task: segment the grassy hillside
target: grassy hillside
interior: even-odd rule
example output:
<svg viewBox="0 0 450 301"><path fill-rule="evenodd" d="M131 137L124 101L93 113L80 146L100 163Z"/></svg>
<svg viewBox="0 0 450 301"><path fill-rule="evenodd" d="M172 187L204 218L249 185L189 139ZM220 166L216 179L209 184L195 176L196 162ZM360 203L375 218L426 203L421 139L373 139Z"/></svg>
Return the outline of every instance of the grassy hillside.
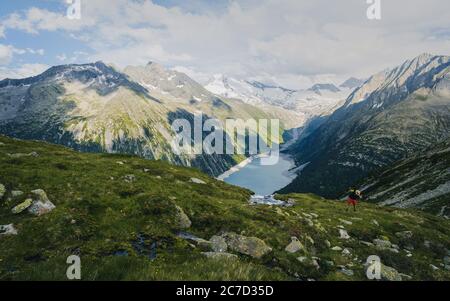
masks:
<svg viewBox="0 0 450 301"><path fill-rule="evenodd" d="M386 205L402 208L419 208L431 213L445 217L450 217L450 138L424 151L416 154L404 160L399 161L394 164L375 173L370 177L361 182L360 186L370 201Z"/></svg>
<svg viewBox="0 0 450 301"><path fill-rule="evenodd" d="M277 196L295 205L284 207L248 204L251 192L210 178L197 170L177 167L161 162L120 155L78 153L63 147L39 142L23 141L0 137L0 184L4 184L6 192L0 198L0 225L13 225L18 235L6 235L0 231L0 280L66 280L67 256L74 254L81 256L82 280L338 280L365 280L364 262L369 255L380 255L383 264L396 270L385 268L382 273L383 279L450 280L450 272L443 263L450 250L450 221L420 212L378 207L363 203L357 212L347 212L345 204L320 198L313 195L298 194ZM53 211L40 216L34 216L26 210L15 215L10 210L30 196L30 191L42 188L56 207ZM346 239L339 238L344 229L350 237ZM227 253L210 253L218 247ZM396 232L411 231L412 236Z"/></svg>

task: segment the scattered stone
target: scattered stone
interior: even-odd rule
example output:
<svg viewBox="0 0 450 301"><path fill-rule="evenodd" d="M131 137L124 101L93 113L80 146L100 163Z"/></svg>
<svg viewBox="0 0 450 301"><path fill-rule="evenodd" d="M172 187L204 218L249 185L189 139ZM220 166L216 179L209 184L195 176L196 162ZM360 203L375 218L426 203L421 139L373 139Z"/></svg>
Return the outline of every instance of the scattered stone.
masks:
<svg viewBox="0 0 450 301"><path fill-rule="evenodd" d="M402 281L402 278L399 272L395 269L391 267L381 264L381 271L380 275L382 280L389 281Z"/></svg>
<svg viewBox="0 0 450 301"><path fill-rule="evenodd" d="M426 248L430 248L431 246L431 242L427 240L424 241L424 245Z"/></svg>
<svg viewBox="0 0 450 301"><path fill-rule="evenodd" d="M178 227L182 229L190 228L192 224L192 223L189 218L185 213L181 207L177 206L175 206L177 212L176 215L176 219Z"/></svg>
<svg viewBox="0 0 450 301"><path fill-rule="evenodd" d="M338 220L345 224L350 225L354 224L350 221L344 220L345 219L340 219Z"/></svg>
<svg viewBox="0 0 450 301"><path fill-rule="evenodd" d="M74 219L72 219L70 223L73 225L74 224L76 224L76 220Z"/></svg>
<svg viewBox="0 0 450 301"><path fill-rule="evenodd" d="M430 264L430 268L431 267L433 271L435 271L439 270L439 268L432 264Z"/></svg>
<svg viewBox="0 0 450 301"><path fill-rule="evenodd" d="M198 184L206 184L206 182L200 179L196 178L192 178L191 177L190 182Z"/></svg>
<svg viewBox="0 0 450 301"><path fill-rule="evenodd" d="M410 245L407 245L406 244L405 249L409 251L414 251L415 250L414 246Z"/></svg>
<svg viewBox="0 0 450 301"><path fill-rule="evenodd" d="M125 163L121 161L117 161L116 164L120 165L124 165Z"/></svg>
<svg viewBox="0 0 450 301"><path fill-rule="evenodd" d="M346 248L342 251L342 255L345 256L350 256L351 255L351 251L347 248Z"/></svg>
<svg viewBox="0 0 450 301"><path fill-rule="evenodd" d="M285 248L285 252L286 251L290 253L295 253L301 250L303 250L305 249L303 245L298 239L297 237L291 237L291 243Z"/></svg>
<svg viewBox="0 0 450 301"><path fill-rule="evenodd" d="M406 274L400 273L399 274L403 281L404 280L408 280L406 281L411 280L414 278L411 276Z"/></svg>
<svg viewBox="0 0 450 301"><path fill-rule="evenodd" d="M310 214L313 218L317 218L320 216L318 214L314 213L310 213Z"/></svg>
<svg viewBox="0 0 450 301"><path fill-rule="evenodd" d="M327 247L327 248L331 248L331 244L330 241L326 240L324 242Z"/></svg>
<svg viewBox="0 0 450 301"><path fill-rule="evenodd" d="M211 239L209 240L211 244L211 248L214 252L223 253L227 251L228 247L228 246L224 238L220 236L214 235L216 236L211 237Z"/></svg>
<svg viewBox="0 0 450 301"><path fill-rule="evenodd" d="M0 199L5 195L6 191L6 189L4 185L2 184L0 184Z"/></svg>
<svg viewBox="0 0 450 301"><path fill-rule="evenodd" d="M334 246L336 247L331 248L331 250L336 251L342 251L342 248L338 246Z"/></svg>
<svg viewBox="0 0 450 301"><path fill-rule="evenodd" d="M203 255L209 258L218 259L238 259L238 256L234 254L222 252L202 252Z"/></svg>
<svg viewBox="0 0 450 301"><path fill-rule="evenodd" d="M373 242L376 248L380 250L383 250L392 248L392 243L390 241L381 239L374 239Z"/></svg>
<svg viewBox="0 0 450 301"><path fill-rule="evenodd" d="M317 259L313 258L311 262L312 266L316 268L318 271L320 268L320 266Z"/></svg>
<svg viewBox="0 0 450 301"><path fill-rule="evenodd" d="M327 231L318 221L315 225L314 223L314 226L318 231L326 233Z"/></svg>
<svg viewBox="0 0 450 301"><path fill-rule="evenodd" d="M287 207L292 207L292 206L296 205L296 200L294 199L289 199L285 202L284 206Z"/></svg>
<svg viewBox="0 0 450 301"><path fill-rule="evenodd" d="M123 178L125 182L130 183L134 182L136 179L135 175L131 174L127 175L126 174Z"/></svg>
<svg viewBox="0 0 450 301"><path fill-rule="evenodd" d="M52 210L56 208L56 206L48 199L47 195L44 190L40 189L36 190L30 191L33 196L33 203L28 207L28 211L32 214L38 216L51 212Z"/></svg>
<svg viewBox="0 0 450 301"><path fill-rule="evenodd" d="M275 211L278 215L280 215L284 216L285 215L283 211L278 207L277 208L276 206Z"/></svg>
<svg viewBox="0 0 450 301"><path fill-rule="evenodd" d="M206 240L202 238L196 237L195 235L185 232L182 232L178 233L178 237L179 237L186 240L194 242L197 246L206 250L212 249L211 248L211 242Z"/></svg>
<svg viewBox="0 0 450 301"><path fill-rule="evenodd" d="M372 222L372 224L376 225L374 226L379 226L379 224L377 220L373 219Z"/></svg>
<svg viewBox="0 0 450 301"><path fill-rule="evenodd" d="M22 191L14 190L12 191L11 192L11 196L14 198L18 197L24 194Z"/></svg>
<svg viewBox="0 0 450 301"><path fill-rule="evenodd" d="M443 260L445 264L450 264L450 257L449 256L446 256L446 258L445 256Z"/></svg>
<svg viewBox="0 0 450 301"><path fill-rule="evenodd" d="M347 269L343 267L344 268L342 268L338 271L340 272L347 276L353 276L354 274L354 272L352 270L348 269Z"/></svg>
<svg viewBox="0 0 450 301"><path fill-rule="evenodd" d="M151 171L150 169L144 168L143 171L145 173L147 173Z"/></svg>
<svg viewBox="0 0 450 301"><path fill-rule="evenodd" d="M18 233L17 228L16 230L13 224L8 224L10 225L0 225L0 236L6 235L4 236L11 235L17 235Z"/></svg>
<svg viewBox="0 0 450 301"><path fill-rule="evenodd" d="M297 259L300 263L311 266L317 269L320 269L320 266L318 262L318 258L314 258L308 259L310 258L303 256L299 256L301 257L297 257Z"/></svg>
<svg viewBox="0 0 450 301"><path fill-rule="evenodd" d="M346 230L342 229L339 229L340 239L350 239L350 237Z"/></svg>
<svg viewBox="0 0 450 301"><path fill-rule="evenodd" d="M395 233L396 236L401 239L411 239L413 236L413 232L411 231L401 231L403 232L399 232Z"/></svg>
<svg viewBox="0 0 450 301"><path fill-rule="evenodd" d="M312 245L316 244L315 243L315 241L308 235L306 235L305 238L306 242L307 241Z"/></svg>
<svg viewBox="0 0 450 301"><path fill-rule="evenodd" d="M306 261L308 258L304 256L299 256L301 257L297 257L297 260L302 263L306 262Z"/></svg>
<svg viewBox="0 0 450 301"><path fill-rule="evenodd" d="M17 159L15 158L30 157L38 157L39 155L39 154L35 152L33 152L26 154L22 153L8 154L7 154L10 158L14 158Z"/></svg>
<svg viewBox="0 0 450 301"><path fill-rule="evenodd" d="M307 218L305 220L308 226L313 227L314 225L313 221L311 219Z"/></svg>
<svg viewBox="0 0 450 301"><path fill-rule="evenodd" d="M352 220L359 221L363 221L363 218L355 217L351 217Z"/></svg>
<svg viewBox="0 0 450 301"><path fill-rule="evenodd" d="M450 265L444 265L444 269L448 271L450 271Z"/></svg>
<svg viewBox="0 0 450 301"><path fill-rule="evenodd" d="M32 199L26 199L25 201L20 204L19 204L13 208L12 208L11 212L14 214L18 214L29 208L32 205L33 201Z"/></svg>
<svg viewBox="0 0 450 301"><path fill-rule="evenodd" d="M373 247L375 245L373 243L364 241L360 241L360 243L369 247Z"/></svg>
<svg viewBox="0 0 450 301"><path fill-rule="evenodd" d="M237 233L226 233L222 235L225 239L229 249L255 258L260 258L273 250L262 240L258 238L254 237L248 237L236 234Z"/></svg>
<svg viewBox="0 0 450 301"><path fill-rule="evenodd" d="M334 267L335 265L334 261L328 260L329 261L325 261L325 264L330 267Z"/></svg>

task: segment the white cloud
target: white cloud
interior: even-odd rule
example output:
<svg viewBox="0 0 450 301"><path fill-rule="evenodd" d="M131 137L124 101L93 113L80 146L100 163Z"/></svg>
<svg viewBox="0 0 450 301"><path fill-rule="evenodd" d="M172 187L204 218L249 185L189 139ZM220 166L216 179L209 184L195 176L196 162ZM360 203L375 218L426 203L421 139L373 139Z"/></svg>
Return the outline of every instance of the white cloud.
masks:
<svg viewBox="0 0 450 301"><path fill-rule="evenodd" d="M24 49L16 48L13 46L0 44L0 65L8 65L12 60L14 55L23 55L29 53L29 54L38 55L44 55L45 52L44 49L36 49L28 48Z"/></svg>
<svg viewBox="0 0 450 301"><path fill-rule="evenodd" d="M0 65L5 65L9 64L14 54L14 48L8 45L6 45L0 44Z"/></svg>
<svg viewBox="0 0 450 301"><path fill-rule="evenodd" d="M178 7L174 4L169 8L146 1L106 0L82 1L82 20L70 20L61 12L54 12L33 8L21 14L10 15L1 23L6 29L12 28L35 34L41 31L62 31L93 51L89 56L71 57L75 59L102 60L121 66L143 64L151 60L173 67L184 68L199 79L218 73L244 78L263 78L285 84L292 88L307 85L319 80L339 82L350 76L364 77L424 52L450 55L450 2L446 0L410 0L382 1L382 21L369 21L366 17L367 3L363 0L334 1L330 0L302 1L294 0L261 0L231 1L226 5L207 4L201 9L185 4Z"/></svg>
<svg viewBox="0 0 450 301"><path fill-rule="evenodd" d="M23 64L16 68L12 68L2 67L0 65L0 80L7 78L11 78L13 79L20 78L24 78L37 75L43 72L49 68L49 66L44 64Z"/></svg>
<svg viewBox="0 0 450 301"><path fill-rule="evenodd" d="M56 56L56 57L58 60L63 62L67 60L67 55L64 53L61 54Z"/></svg>

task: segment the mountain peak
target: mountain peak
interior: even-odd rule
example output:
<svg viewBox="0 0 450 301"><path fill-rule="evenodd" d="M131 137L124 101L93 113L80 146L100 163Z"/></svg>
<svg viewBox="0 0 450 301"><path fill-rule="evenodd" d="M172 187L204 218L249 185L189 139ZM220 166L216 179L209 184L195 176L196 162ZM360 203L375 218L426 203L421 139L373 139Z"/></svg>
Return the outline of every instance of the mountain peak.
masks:
<svg viewBox="0 0 450 301"><path fill-rule="evenodd" d="M334 92L338 92L341 90L333 84L329 83L324 84L320 83L317 84L314 84L309 90L313 91L319 94L320 94L320 92L325 90L327 91Z"/></svg>
<svg viewBox="0 0 450 301"><path fill-rule="evenodd" d="M434 55L433 54L424 52L424 53L421 54L414 59L423 60L428 60L436 56Z"/></svg>
<svg viewBox="0 0 450 301"><path fill-rule="evenodd" d="M350 78L343 82L343 83L338 87L345 88L353 89L363 84L364 82L365 81L354 77L350 77Z"/></svg>

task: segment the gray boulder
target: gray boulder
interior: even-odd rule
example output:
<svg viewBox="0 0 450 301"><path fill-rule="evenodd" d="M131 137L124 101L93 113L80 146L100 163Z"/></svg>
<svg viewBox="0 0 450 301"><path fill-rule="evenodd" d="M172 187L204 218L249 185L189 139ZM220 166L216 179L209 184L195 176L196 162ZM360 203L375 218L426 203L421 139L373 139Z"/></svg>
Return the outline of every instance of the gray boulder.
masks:
<svg viewBox="0 0 450 301"><path fill-rule="evenodd" d="M381 275L381 280L390 281L402 281L402 279L401 275L397 270L393 268L382 264L381 267L381 272L380 277Z"/></svg>
<svg viewBox="0 0 450 301"><path fill-rule="evenodd" d="M223 237L215 235L216 236L211 237L210 241L211 245L210 245L212 250L215 252L218 252L223 253L227 251L228 247L228 246L225 239Z"/></svg>
<svg viewBox="0 0 450 301"><path fill-rule="evenodd" d="M182 208L178 206L175 206L177 212L176 215L176 221L179 228L183 229L190 228L192 224L191 220L189 218Z"/></svg>
<svg viewBox="0 0 450 301"><path fill-rule="evenodd" d="M291 237L291 241L289 245L287 247L286 245L285 251L289 252L290 253L295 253L301 250L304 250L304 248L303 244L299 241L297 237Z"/></svg>
<svg viewBox="0 0 450 301"><path fill-rule="evenodd" d="M198 184L206 184L206 182L200 179L196 178L192 178L191 177L190 182Z"/></svg>
<svg viewBox="0 0 450 301"><path fill-rule="evenodd" d="M392 243L390 241L379 239L375 239L374 238L373 243L377 249L382 250L388 249L392 248Z"/></svg>
<svg viewBox="0 0 450 301"><path fill-rule="evenodd" d="M340 239L350 239L350 237L346 230L342 229L339 229Z"/></svg>
<svg viewBox="0 0 450 301"><path fill-rule="evenodd" d="M224 237L229 249L230 249L236 252L256 258L260 258L273 250L262 240L258 238L254 237L248 237L236 234L237 233L226 233L221 237Z"/></svg>
<svg viewBox="0 0 450 301"><path fill-rule="evenodd" d="M403 232L399 232L395 233L396 236L401 239L411 239L413 236L413 232L411 231L401 231Z"/></svg>
<svg viewBox="0 0 450 301"><path fill-rule="evenodd" d="M31 191L33 202L28 208L29 213L30 213L36 216L40 216L48 213L55 209L56 207L48 198L44 190L40 189L35 190Z"/></svg>
<svg viewBox="0 0 450 301"><path fill-rule="evenodd" d="M130 183L134 182L136 179L135 175L131 174L127 175L126 174L123 178L125 182Z"/></svg>
<svg viewBox="0 0 450 301"><path fill-rule="evenodd" d="M17 235L18 233L17 228L16 230L13 224L8 224L10 225L0 225L0 236Z"/></svg>

